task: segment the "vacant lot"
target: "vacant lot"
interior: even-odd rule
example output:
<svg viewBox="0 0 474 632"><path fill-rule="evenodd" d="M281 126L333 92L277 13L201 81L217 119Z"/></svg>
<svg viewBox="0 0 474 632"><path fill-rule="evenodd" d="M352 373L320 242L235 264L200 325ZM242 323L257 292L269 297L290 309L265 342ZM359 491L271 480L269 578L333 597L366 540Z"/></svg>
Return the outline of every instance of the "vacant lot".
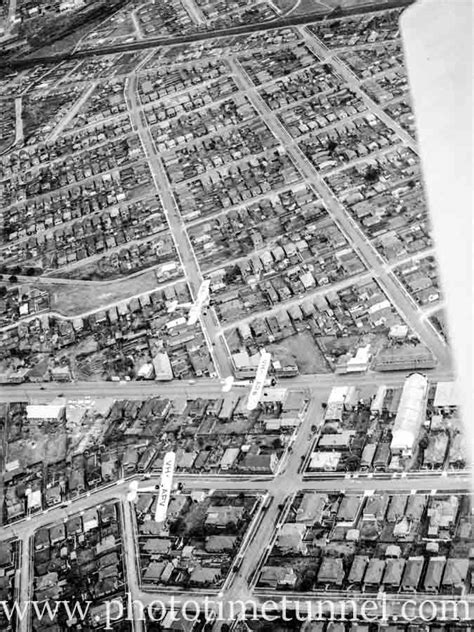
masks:
<svg viewBox="0 0 474 632"><path fill-rule="evenodd" d="M266 345L267 350L273 354L275 358L279 358L283 356L294 359L301 373L305 374L322 373L330 373L330 368L323 355L314 341L313 337L310 332L305 331L297 334L277 343Z"/></svg>
<svg viewBox="0 0 474 632"><path fill-rule="evenodd" d="M374 0L274 0L274 4L279 7L284 14L299 15L303 15L309 13L317 13L326 14L338 7L345 9L357 8L372 4L375 4ZM376 3L382 5L389 0L378 0Z"/></svg>
<svg viewBox="0 0 474 632"><path fill-rule="evenodd" d="M80 315L94 310L98 310L118 302L152 291L157 288L157 284L155 272L151 270L130 278L111 282L69 283L61 284L52 282L40 284L42 289L47 289L51 295L51 310L56 311L66 316Z"/></svg>

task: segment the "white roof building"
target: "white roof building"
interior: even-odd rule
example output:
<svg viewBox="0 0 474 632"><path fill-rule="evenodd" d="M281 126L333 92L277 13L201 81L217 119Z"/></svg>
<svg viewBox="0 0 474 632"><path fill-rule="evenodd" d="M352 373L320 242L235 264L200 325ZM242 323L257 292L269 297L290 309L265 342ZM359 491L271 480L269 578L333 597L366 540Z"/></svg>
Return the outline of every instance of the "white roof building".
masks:
<svg viewBox="0 0 474 632"><path fill-rule="evenodd" d="M27 417L28 420L59 420L63 414L64 410L64 405L55 405L50 404L46 405L29 405L26 407Z"/></svg>
<svg viewBox="0 0 474 632"><path fill-rule="evenodd" d="M434 402L434 407L438 407L440 408L447 407L458 406L458 400L456 388L456 383L452 381L448 382L440 382L437 384Z"/></svg>
<svg viewBox="0 0 474 632"><path fill-rule="evenodd" d="M401 397L393 428L392 435L391 449L392 453L401 453L407 456L412 454L419 432L425 417L425 410L428 387L428 381L426 377L418 373L409 376L406 380L403 388Z"/></svg>
<svg viewBox="0 0 474 632"><path fill-rule="evenodd" d="M41 490L33 490L27 495L28 501L27 499L28 510L36 510L42 508L42 497Z"/></svg>
<svg viewBox="0 0 474 632"><path fill-rule="evenodd" d="M347 363L347 372L362 372L367 371L371 355L370 352L370 343L364 347L358 348L356 353L354 357L350 358Z"/></svg>
<svg viewBox="0 0 474 632"><path fill-rule="evenodd" d="M382 413L383 409L383 405L387 391L387 386L383 385L380 385L374 398L371 405L371 413Z"/></svg>
<svg viewBox="0 0 474 632"><path fill-rule="evenodd" d="M332 388L327 401L327 408L331 408L333 406L342 406L348 409L357 404L358 393L358 389L354 386L336 386Z"/></svg>
<svg viewBox="0 0 474 632"><path fill-rule="evenodd" d="M155 372L155 379L158 381L165 381L173 379L173 373L170 359L166 352L158 352L153 359L153 365Z"/></svg>
<svg viewBox="0 0 474 632"><path fill-rule="evenodd" d="M331 391L327 402L328 408L332 404L344 404L346 398L349 391L349 386L334 386Z"/></svg>
<svg viewBox="0 0 474 632"><path fill-rule="evenodd" d="M311 458L309 468L311 470L334 471L336 470L342 455L340 452L333 452L319 451L311 453Z"/></svg>

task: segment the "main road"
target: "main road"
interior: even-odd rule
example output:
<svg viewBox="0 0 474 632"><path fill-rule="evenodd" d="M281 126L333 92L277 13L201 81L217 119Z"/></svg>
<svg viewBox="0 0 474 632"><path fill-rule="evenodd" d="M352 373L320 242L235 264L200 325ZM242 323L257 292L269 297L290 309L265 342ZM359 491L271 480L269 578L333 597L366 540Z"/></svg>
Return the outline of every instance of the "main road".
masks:
<svg viewBox="0 0 474 632"><path fill-rule="evenodd" d="M79 400L86 404L88 399L110 398L121 399L143 399L154 397L180 398L184 397L193 398L201 397L210 399L223 397L223 381L215 378L198 378L190 381L176 380L168 382L143 381L123 382L75 382L59 384L50 382L12 385L1 385L2 400L12 402L26 401L32 403L43 403L63 400L65 404L75 403ZM296 377L283 379L278 383L278 387L294 389L308 389L312 393L328 393L333 386L350 384L361 387L373 387L374 393L378 385L401 386L409 373L408 371L369 372L354 374L337 374L329 373L300 375ZM452 381L456 378L450 369L430 369L423 371L432 382L443 381ZM232 389L235 394L247 394L250 387L245 384L241 387L237 381Z"/></svg>

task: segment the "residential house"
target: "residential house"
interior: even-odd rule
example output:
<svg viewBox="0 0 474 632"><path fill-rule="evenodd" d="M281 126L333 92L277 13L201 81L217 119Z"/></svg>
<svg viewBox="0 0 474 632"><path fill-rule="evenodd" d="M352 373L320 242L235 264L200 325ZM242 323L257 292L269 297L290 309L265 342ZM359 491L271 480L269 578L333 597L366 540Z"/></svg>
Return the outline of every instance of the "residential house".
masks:
<svg viewBox="0 0 474 632"><path fill-rule="evenodd" d="M354 525L357 519L361 505L362 501L362 496L358 495L349 495L351 494L343 496L343 497L336 515L336 520L342 522L352 525Z"/></svg>
<svg viewBox="0 0 474 632"><path fill-rule="evenodd" d="M438 593L440 587L444 569L446 562L446 558L442 555L437 557L431 557L428 562L423 584L423 588L426 592L433 593Z"/></svg>
<svg viewBox="0 0 474 632"><path fill-rule="evenodd" d="M383 577L383 585L387 590L391 590L395 591L399 589L401 583L405 565L405 559L400 559L390 558L386 560L385 571Z"/></svg>
<svg viewBox="0 0 474 632"><path fill-rule="evenodd" d="M369 557L366 555L356 555L353 560L350 571L348 577L348 581L350 585L360 586L362 583L368 563L369 563Z"/></svg>
<svg viewBox="0 0 474 632"><path fill-rule="evenodd" d="M220 529L226 528L229 524L239 525L244 515L244 507L226 506L211 506L208 508L205 522L205 526Z"/></svg>
<svg viewBox="0 0 474 632"><path fill-rule="evenodd" d="M305 523L320 524L323 518L325 508L328 502L328 496L325 494L314 492L305 493L302 498L301 503L296 512L296 521L300 523Z"/></svg>
<svg viewBox="0 0 474 632"><path fill-rule="evenodd" d="M463 594L466 590L466 586L469 570L469 560L466 558L448 558L444 569L444 573L441 585L443 590L450 594Z"/></svg>
<svg viewBox="0 0 474 632"><path fill-rule="evenodd" d="M380 586L385 569L386 562L384 559L372 558L368 563L364 578L364 589L371 590L378 590L379 586Z"/></svg>
<svg viewBox="0 0 474 632"><path fill-rule="evenodd" d="M319 568L317 578L317 583L324 585L328 584L340 588L344 580L345 572L342 558L324 557Z"/></svg>
<svg viewBox="0 0 474 632"><path fill-rule="evenodd" d="M305 524L299 523L287 523L282 526L278 535L276 545L283 555L292 554L298 554L307 555L307 549L306 545L303 541L307 528Z"/></svg>
<svg viewBox="0 0 474 632"><path fill-rule="evenodd" d="M403 592L416 592L418 588L424 565L424 556L418 556L416 557L409 557L406 563L402 579L401 586Z"/></svg>

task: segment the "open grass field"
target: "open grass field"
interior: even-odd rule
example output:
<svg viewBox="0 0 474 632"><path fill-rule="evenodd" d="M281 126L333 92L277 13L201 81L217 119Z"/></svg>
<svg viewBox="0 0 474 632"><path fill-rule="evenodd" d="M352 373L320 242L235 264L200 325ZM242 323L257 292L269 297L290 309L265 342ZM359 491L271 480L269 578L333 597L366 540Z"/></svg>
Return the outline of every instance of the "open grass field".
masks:
<svg viewBox="0 0 474 632"><path fill-rule="evenodd" d="M52 283L42 283L41 287L48 290L51 295L51 310L58 312L65 316L72 316L79 315L106 307L115 303L152 291L157 288L157 282L154 270L150 270L136 276L111 282L89 283L73 283L66 284Z"/></svg>
<svg viewBox="0 0 474 632"><path fill-rule="evenodd" d="M326 14L332 11L336 8L355 8L369 4L374 4L373 0L274 0L274 4L281 10L283 14L299 15L303 15L307 13L317 13ZM379 0L378 4L383 5L387 0Z"/></svg>

